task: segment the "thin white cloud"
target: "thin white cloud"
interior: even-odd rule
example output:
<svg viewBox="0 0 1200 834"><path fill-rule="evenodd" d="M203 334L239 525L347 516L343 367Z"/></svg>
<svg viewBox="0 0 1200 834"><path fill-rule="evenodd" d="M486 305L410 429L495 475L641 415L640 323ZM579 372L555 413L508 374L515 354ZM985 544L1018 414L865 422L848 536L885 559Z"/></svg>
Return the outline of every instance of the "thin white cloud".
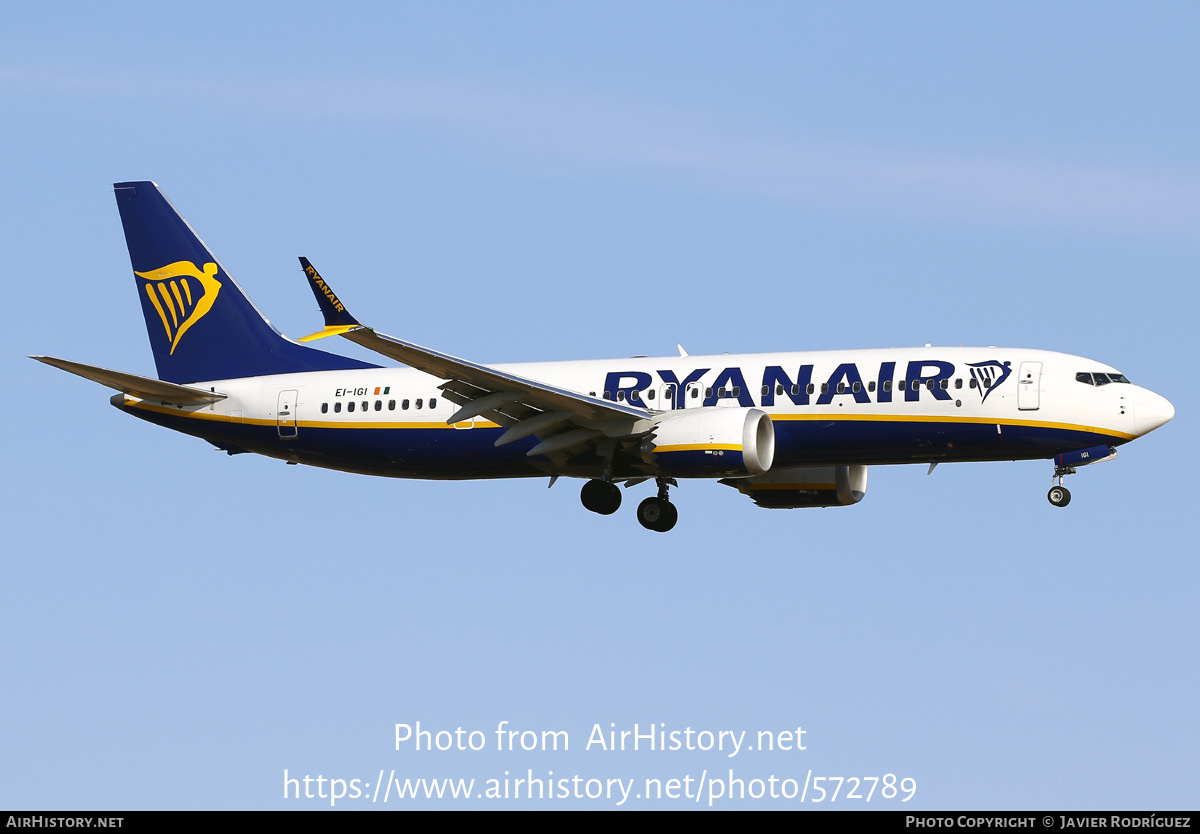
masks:
<svg viewBox="0 0 1200 834"><path fill-rule="evenodd" d="M622 165L681 174L741 192L764 194L818 208L825 206L929 217L953 217L1012 226L1050 225L1088 228L1154 230L1191 236L1200 235L1200 173L1193 170L1153 171L1127 167L1086 167L1072 162L1026 161L989 156L925 154L891 148L801 137L761 137L731 114L702 113L618 98L591 90L567 90L464 79L401 78L352 78L285 81L189 79L122 74L46 73L0 68L0 91L160 100L302 117L315 125L354 120L428 128L471 141L501 142L561 162Z"/></svg>

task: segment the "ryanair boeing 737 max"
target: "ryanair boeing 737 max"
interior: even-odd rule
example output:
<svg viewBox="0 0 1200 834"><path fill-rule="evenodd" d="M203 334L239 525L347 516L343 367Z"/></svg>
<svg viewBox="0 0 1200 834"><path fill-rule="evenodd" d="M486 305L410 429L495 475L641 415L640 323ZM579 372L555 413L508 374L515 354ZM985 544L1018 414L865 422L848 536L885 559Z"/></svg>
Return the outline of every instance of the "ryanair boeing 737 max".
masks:
<svg viewBox="0 0 1200 834"><path fill-rule="evenodd" d="M275 331L153 182L124 182L114 187L159 380L42 356L33 358L118 390L111 403L129 414L204 439L231 454L253 452L297 463L374 475L434 479L564 476L586 479L581 500L590 511L611 515L621 504L621 489L653 479L658 493L642 501L636 513L643 527L665 533L678 519L667 490L681 478L716 478L769 509L848 505L863 499L869 465L966 461L1053 459L1054 482L1047 497L1058 507L1071 499L1061 480L1078 467L1114 458L1117 447L1161 426L1174 417L1173 405L1103 363L1055 352L999 348L926 348L701 356L603 360L484 366L384 335L358 322L309 262L300 261L325 318L325 329L296 342ZM302 342L338 335L409 367L384 367L318 350Z"/></svg>

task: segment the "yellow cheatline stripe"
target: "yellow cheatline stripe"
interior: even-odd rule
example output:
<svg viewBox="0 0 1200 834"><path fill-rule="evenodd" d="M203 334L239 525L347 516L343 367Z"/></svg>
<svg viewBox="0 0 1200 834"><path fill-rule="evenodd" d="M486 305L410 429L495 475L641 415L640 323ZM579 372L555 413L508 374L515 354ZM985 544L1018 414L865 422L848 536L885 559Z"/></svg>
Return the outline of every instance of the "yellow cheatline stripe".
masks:
<svg viewBox="0 0 1200 834"><path fill-rule="evenodd" d="M188 418L208 421L270 426L278 425L276 419L244 417L234 418L229 415L200 411L186 411L175 408L156 405L143 400L138 400L126 395L124 404L130 407ZM298 425L302 428L377 429L454 429L444 422L384 422L316 421L302 420ZM492 422L476 423L476 428L499 428L498 424ZM289 421L284 424L290 427L295 421Z"/></svg>
<svg viewBox="0 0 1200 834"><path fill-rule="evenodd" d="M187 418L207 421L257 425L276 425L276 420L245 417L234 418L230 415L199 411L185 411L180 409L152 404L144 400L139 400L126 395L124 399L124 404L129 407Z"/></svg>
<svg viewBox="0 0 1200 834"><path fill-rule="evenodd" d="M179 324L178 317L176 313L175 307L164 284L158 283L157 287L162 298L165 303L167 308L170 312L174 327L178 328Z"/></svg>
<svg viewBox="0 0 1200 834"><path fill-rule="evenodd" d="M186 277L180 277L180 282L182 285L187 298L187 302L189 306L193 304L193 298L189 283Z"/></svg>
<svg viewBox="0 0 1200 834"><path fill-rule="evenodd" d="M393 428L416 429L448 429L452 427L443 422L354 422L314 421L306 420L302 422L302 426L308 428L353 428L372 429Z"/></svg>
<svg viewBox="0 0 1200 834"><path fill-rule="evenodd" d="M678 444L680 445L660 446L655 447L654 453L706 450L714 450L743 451L743 446L739 444Z"/></svg>
<svg viewBox="0 0 1200 834"><path fill-rule="evenodd" d="M987 417L948 417L925 415L878 415L856 414L770 414L772 421L839 421L944 423L1023 426L1071 430L1103 434L1130 440L1138 436L1109 428L1066 423Z"/></svg>
<svg viewBox="0 0 1200 834"><path fill-rule="evenodd" d="M318 339L341 334L360 327L360 325L342 325L340 326L327 326L322 330L300 338L296 341L303 342L312 341Z"/></svg>
<svg viewBox="0 0 1200 834"><path fill-rule="evenodd" d="M1106 428L1063 423L975 417L948 418L929 416L835 415L807 415L785 414L771 416L772 420L840 420L880 422L929 422L1027 426L1090 432L1133 440L1138 436ZM126 396L125 404L129 406L196 419L266 425L276 425L276 420L256 418L235 419L227 415L198 411L187 411L155 405ZM316 428L337 428L360 429L385 428L455 428L443 422L399 422L313 421L304 420L300 425ZM656 447L656 453L684 451L709 450L743 451L742 445L726 444L681 444ZM475 428L500 428L499 423L489 422L476 422Z"/></svg>
<svg viewBox="0 0 1200 834"><path fill-rule="evenodd" d="M167 320L166 315L157 297L154 289L154 285L148 283L144 285L149 299L160 317L164 326L168 340L171 340L171 327Z"/></svg>

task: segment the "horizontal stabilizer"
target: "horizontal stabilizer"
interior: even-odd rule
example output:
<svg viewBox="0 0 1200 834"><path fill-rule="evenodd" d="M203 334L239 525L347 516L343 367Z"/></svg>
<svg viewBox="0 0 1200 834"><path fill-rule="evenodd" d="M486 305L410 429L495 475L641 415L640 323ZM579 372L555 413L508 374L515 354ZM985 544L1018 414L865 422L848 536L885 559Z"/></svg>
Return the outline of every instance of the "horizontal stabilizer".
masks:
<svg viewBox="0 0 1200 834"><path fill-rule="evenodd" d="M227 395L135 375L45 356L30 356L36 360L141 399L152 399L179 405L200 405L225 400Z"/></svg>

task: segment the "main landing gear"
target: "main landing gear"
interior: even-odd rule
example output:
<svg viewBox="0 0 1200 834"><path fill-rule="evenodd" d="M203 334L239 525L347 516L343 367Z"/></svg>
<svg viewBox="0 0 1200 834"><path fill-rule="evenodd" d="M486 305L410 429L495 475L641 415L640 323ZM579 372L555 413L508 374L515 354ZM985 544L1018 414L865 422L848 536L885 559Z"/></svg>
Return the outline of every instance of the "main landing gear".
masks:
<svg viewBox="0 0 1200 834"><path fill-rule="evenodd" d="M614 514L621 505L622 496L619 488L613 483L598 479L593 479L586 482L581 491L581 500L585 508L593 512L604 515Z"/></svg>
<svg viewBox="0 0 1200 834"><path fill-rule="evenodd" d="M668 486L675 483L674 479L657 478L657 483L659 488L658 495L646 499L640 503L637 512L637 517L640 524L647 529L658 532L667 532L674 527L678 519L678 512L676 508L670 501L668 495Z"/></svg>
<svg viewBox="0 0 1200 834"><path fill-rule="evenodd" d="M677 485L674 479L658 478L659 495L645 499L637 507L637 517L640 524L647 529L659 532L667 532L674 527L678 519L678 511L668 496L669 485ZM600 479L592 479L585 483L581 492L581 501L587 510L605 515L614 514L620 506L622 498L620 490L614 483Z"/></svg>
<svg viewBox="0 0 1200 834"><path fill-rule="evenodd" d="M1071 495L1068 489L1062 483L1065 475L1073 474L1077 471L1074 467L1064 466L1056 466L1054 472L1054 484L1048 492L1047 497L1050 503L1057 507L1065 507L1070 503Z"/></svg>

